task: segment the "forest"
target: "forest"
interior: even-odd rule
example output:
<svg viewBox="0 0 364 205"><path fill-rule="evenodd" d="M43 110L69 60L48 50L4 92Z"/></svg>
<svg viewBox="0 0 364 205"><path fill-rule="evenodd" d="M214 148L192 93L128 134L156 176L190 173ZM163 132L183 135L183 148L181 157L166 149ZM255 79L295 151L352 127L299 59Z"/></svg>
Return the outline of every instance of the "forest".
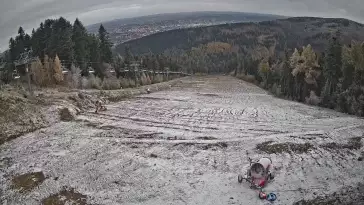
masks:
<svg viewBox="0 0 364 205"><path fill-rule="evenodd" d="M198 28L184 29L156 34L122 44L116 47L117 52L124 53L121 49L130 48L135 53L147 56L151 53L160 53L172 59L184 72L195 73L228 73L242 79L256 84L279 97L338 110L347 113L364 116L364 44L363 25L346 19L339 19L299 17L258 23L249 23L225 25Z"/></svg>
<svg viewBox="0 0 364 205"><path fill-rule="evenodd" d="M157 75L149 75L149 73L143 73L123 72L123 70L130 69L132 64L139 64L140 69L145 69L153 71L160 71L167 67L172 71L177 70L176 65L172 63L170 59L162 55L153 55L141 58L132 55L126 47L124 57L112 54L112 44L108 33L101 23L97 35L88 33L86 29L80 20L76 19L73 24L61 16L59 19L47 19L37 28L32 30L31 35L27 34L21 26L18 30L17 36L9 39L9 48L3 57L0 62L6 62L0 65L0 83L11 83L16 75L25 76L24 61L24 54L29 54L25 57L29 60L31 80L33 84L43 87L68 84L72 87L81 88L112 89L131 87L165 81L165 76ZM68 75L63 75L65 71L71 73ZM114 77L112 73L117 73Z"/></svg>

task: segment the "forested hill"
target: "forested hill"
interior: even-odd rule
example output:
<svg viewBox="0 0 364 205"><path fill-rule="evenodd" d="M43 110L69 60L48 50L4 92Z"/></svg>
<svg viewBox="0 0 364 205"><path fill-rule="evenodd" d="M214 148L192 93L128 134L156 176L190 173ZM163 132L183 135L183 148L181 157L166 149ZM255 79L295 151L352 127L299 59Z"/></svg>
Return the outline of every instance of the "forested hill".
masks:
<svg viewBox="0 0 364 205"><path fill-rule="evenodd" d="M188 50L194 47L211 42L221 42L228 43L238 49L243 53L249 53L267 48L268 50L283 51L285 46L288 48L295 48L310 44L318 52L324 51L330 37L333 32L340 30L343 43L348 44L353 40L364 41L364 26L351 20L334 18L295 17L293 18L283 19L268 21L257 23L246 23L228 24L205 27L174 30L155 34L121 44L116 47L115 52L123 54L126 46L130 46L133 54L161 53L168 49L174 48Z"/></svg>

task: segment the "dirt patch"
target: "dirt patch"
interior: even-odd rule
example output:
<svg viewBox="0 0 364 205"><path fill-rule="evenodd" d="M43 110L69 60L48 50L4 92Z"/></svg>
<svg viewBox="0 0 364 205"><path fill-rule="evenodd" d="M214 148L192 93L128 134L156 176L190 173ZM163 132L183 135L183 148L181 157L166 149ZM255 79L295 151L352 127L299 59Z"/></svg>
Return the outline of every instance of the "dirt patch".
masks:
<svg viewBox="0 0 364 205"><path fill-rule="evenodd" d="M19 91L0 91L0 145L6 142L16 138L26 133L31 132L37 129L44 127L45 122L44 117L42 114L40 105L43 104L35 99L24 98Z"/></svg>
<svg viewBox="0 0 364 205"><path fill-rule="evenodd" d="M60 119L63 121L71 121L75 119L75 117L74 113L71 112L69 108L63 108L59 111L60 117Z"/></svg>
<svg viewBox="0 0 364 205"><path fill-rule="evenodd" d="M197 94L201 96L213 97L217 97L220 95L208 93L199 93Z"/></svg>
<svg viewBox="0 0 364 205"><path fill-rule="evenodd" d="M87 196L76 192L73 188L68 190L65 189L56 194L50 196L42 200L42 205L64 205L68 204L77 205L87 205Z"/></svg>
<svg viewBox="0 0 364 205"><path fill-rule="evenodd" d="M70 99L74 105L81 110L85 111L88 109L94 108L95 104L93 103L98 100L98 96L97 95L93 95L93 96L86 93L78 92L77 95L75 94L68 97L69 101Z"/></svg>
<svg viewBox="0 0 364 205"><path fill-rule="evenodd" d="M174 145L174 147L187 146L193 146L197 148L198 149L203 150L207 150L211 149L212 150L216 150L216 148L221 148L223 149L228 147L228 144L224 142L220 142L216 143L208 143L204 144L200 143L179 143Z"/></svg>
<svg viewBox="0 0 364 205"><path fill-rule="evenodd" d="M294 203L293 205L363 205L364 199L364 184L359 182L358 186L354 187L347 187L343 188L340 192L334 192L334 193L330 195L322 196L315 198L311 200L302 200Z"/></svg>
<svg viewBox="0 0 364 205"><path fill-rule="evenodd" d="M361 148L363 146L361 140L363 138L359 137L353 137L355 138L350 138L346 144L341 144L333 142L332 143L328 143L320 145L320 147L327 149L332 149L337 150L344 149L357 150Z"/></svg>
<svg viewBox="0 0 364 205"><path fill-rule="evenodd" d="M214 148L226 148L228 147L227 143L223 142L220 142L216 143L206 144L201 146L197 146L198 148L202 148L200 149L206 150Z"/></svg>
<svg viewBox="0 0 364 205"><path fill-rule="evenodd" d="M154 139L158 138L159 135L164 133L158 132L156 133L143 133L137 134L133 137L131 138L142 139Z"/></svg>
<svg viewBox="0 0 364 205"><path fill-rule="evenodd" d="M42 183L45 179L45 177L43 173L41 172L36 172L32 173L29 173L17 176L16 176L12 179L12 183L13 187L21 192L28 192Z"/></svg>
<svg viewBox="0 0 364 205"><path fill-rule="evenodd" d="M46 127L40 124L30 124L32 125L23 126L22 129L16 130L14 128L13 132L16 132L12 134L8 134L0 133L0 145L4 144L6 142L10 141L19 137L27 133L33 132L37 130Z"/></svg>
<svg viewBox="0 0 364 205"><path fill-rule="evenodd" d="M117 127L110 125L111 126L107 125L106 126L98 127L95 128L100 129L105 130L96 134L92 136L94 137L105 138L126 138L145 139L151 139L156 138L162 133L158 132L153 132L143 133L139 130L129 129Z"/></svg>
<svg viewBox="0 0 364 205"><path fill-rule="evenodd" d="M12 163L11 158L7 157L3 157L5 158L1 158L0 161L0 171L2 168L6 168L9 167Z"/></svg>
<svg viewBox="0 0 364 205"><path fill-rule="evenodd" d="M286 143L277 143L273 144L272 145L273 141L268 141L256 145L256 149L257 149L264 152L269 154L288 153L294 153L299 154L306 153L312 149L313 149L313 145L309 143L300 144L288 142Z"/></svg>
<svg viewBox="0 0 364 205"><path fill-rule="evenodd" d="M361 155L362 156L358 157L358 161L363 161L364 157L364 150L362 153L361 151Z"/></svg>
<svg viewBox="0 0 364 205"><path fill-rule="evenodd" d="M157 158L158 156L157 155L152 153L151 155L150 153L150 157L153 158Z"/></svg>
<svg viewBox="0 0 364 205"><path fill-rule="evenodd" d="M203 137L198 137L195 139L206 140L214 140L218 139L215 137L205 136Z"/></svg>
<svg viewBox="0 0 364 205"><path fill-rule="evenodd" d="M163 98L153 97L134 97L137 99L154 100L171 100L169 99Z"/></svg>

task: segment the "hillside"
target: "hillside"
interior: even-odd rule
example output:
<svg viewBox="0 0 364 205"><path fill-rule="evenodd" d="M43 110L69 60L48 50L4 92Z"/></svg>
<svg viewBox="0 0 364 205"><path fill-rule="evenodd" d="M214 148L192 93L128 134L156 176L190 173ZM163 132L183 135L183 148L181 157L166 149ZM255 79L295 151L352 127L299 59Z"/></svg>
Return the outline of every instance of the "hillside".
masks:
<svg viewBox="0 0 364 205"><path fill-rule="evenodd" d="M121 53L130 50L125 48L130 47L131 52L136 56L146 54L146 65L150 64L150 57L156 62L162 58L167 59L175 64L171 69L192 73L229 73L247 81L252 82L268 90L277 96L321 106L364 117L364 72L363 68L364 50L362 44L364 40L364 25L345 19L303 17L292 18L255 23L228 24L215 26L175 30L156 34L122 44L116 47L116 52ZM162 68L166 66L158 66L157 70Z"/></svg>
<svg viewBox="0 0 364 205"><path fill-rule="evenodd" d="M194 27L215 25L228 23L249 22L257 22L271 20L279 18L286 18L281 16L268 14L249 13L241 12L220 12L206 11L204 12L192 12L170 13L152 15L130 18L111 20L113 21L102 22L103 26L109 31L111 39L115 45L134 39L160 32L162 32L177 29ZM88 31L92 33L97 33L100 25L100 23L87 26Z"/></svg>
<svg viewBox="0 0 364 205"><path fill-rule="evenodd" d="M203 12L191 12L169 13L159 14L143 16L130 18L116 19L102 23L107 29L111 29L116 28L122 25L131 24L140 24L153 23L165 21L191 20L207 19L224 20L228 21L237 20L252 20L259 21L278 18L276 17L280 17L276 15L264 14L253 13L239 12L222 12L207 11ZM98 23L87 26L88 32L97 32L99 27L101 23Z"/></svg>
<svg viewBox="0 0 364 205"><path fill-rule="evenodd" d="M356 22L345 19L306 17L293 17L295 18L281 19L256 23L244 23L228 24L205 27L181 29L159 33L134 40L119 45L115 48L115 52L123 54L125 46L130 46L134 54L157 53L161 53L168 49L175 48L186 50L211 42L224 42L238 47L240 51L244 53L259 50L264 47L270 50L283 51L286 43L288 48L294 48L309 44L317 51L322 52L327 44L332 32L340 29L342 36L342 41L347 44L354 40L364 40L364 26Z"/></svg>

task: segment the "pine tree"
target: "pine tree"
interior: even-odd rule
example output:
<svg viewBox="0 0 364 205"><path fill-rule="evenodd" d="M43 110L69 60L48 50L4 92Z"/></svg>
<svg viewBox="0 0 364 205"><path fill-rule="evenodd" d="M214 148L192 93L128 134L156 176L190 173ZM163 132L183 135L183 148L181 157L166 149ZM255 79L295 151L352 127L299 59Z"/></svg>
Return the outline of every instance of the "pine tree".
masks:
<svg viewBox="0 0 364 205"><path fill-rule="evenodd" d="M281 81L281 92L282 92L284 96L293 97L294 85L294 81L292 73L292 69L289 62L289 55L287 50L285 50L285 56L283 60L282 74Z"/></svg>
<svg viewBox="0 0 364 205"><path fill-rule="evenodd" d="M51 72L52 67L53 66L49 63L51 59L46 55L45 54L43 61L43 65L42 69L43 68L42 72L43 80L42 82L43 86L48 86L54 83L52 82L53 76Z"/></svg>
<svg viewBox="0 0 364 205"><path fill-rule="evenodd" d="M298 50L299 49L295 49L294 52L290 58L290 65L292 68L292 74L294 77L294 87L295 89L293 99L303 101L302 97L302 93L304 82L304 69L303 62L304 62L301 55Z"/></svg>
<svg viewBox="0 0 364 205"><path fill-rule="evenodd" d="M346 46L344 46L342 50L342 89L344 90L348 89L353 82L354 75L355 69L355 65L354 67L353 62L351 56L351 49Z"/></svg>
<svg viewBox="0 0 364 205"><path fill-rule="evenodd" d="M74 44L73 50L74 50L75 65L81 68L82 72L82 74L87 75L87 63L89 56L89 51L87 47L87 42L88 38L86 29L83 25L79 20L77 17L73 25L72 40Z"/></svg>
<svg viewBox="0 0 364 205"><path fill-rule="evenodd" d="M153 61L153 69L152 67L153 71L159 71L161 69L158 59L155 57Z"/></svg>
<svg viewBox="0 0 364 205"><path fill-rule="evenodd" d="M99 47L100 49L100 44L99 40L95 35L91 34L90 36L89 34L88 41L89 56L89 60L91 63L92 67L95 71L95 75L102 77L104 74L99 65L100 65L100 52ZM85 75L85 73L82 74Z"/></svg>
<svg viewBox="0 0 364 205"><path fill-rule="evenodd" d="M32 46L32 43L31 38L29 34L26 34L24 38L24 50L27 51L31 50Z"/></svg>
<svg viewBox="0 0 364 205"><path fill-rule="evenodd" d="M103 25L101 23L99 30L100 49L100 58L101 62L107 63L111 63L112 61L112 53L111 49L112 45L110 40L109 35Z"/></svg>
<svg viewBox="0 0 364 205"><path fill-rule="evenodd" d="M46 55L51 55L52 49L52 31L54 26L53 25L55 24L56 20L50 19L46 19L43 25L43 27L41 23L40 32L40 42L41 46L40 46L42 54L42 57ZM54 33L56 33L55 31Z"/></svg>
<svg viewBox="0 0 364 205"><path fill-rule="evenodd" d="M25 33L22 27L19 27L18 34L15 39L16 43L16 49L18 53L18 56L25 51L25 45L24 47L25 41L24 43L25 39Z"/></svg>
<svg viewBox="0 0 364 205"><path fill-rule="evenodd" d="M51 57L55 57L58 54L59 58L67 62L69 66L70 66L73 61L74 57L73 47L74 47L72 39L72 27L71 23L62 17L61 17L57 20L56 20L52 26L51 37L50 43L49 54Z"/></svg>
<svg viewBox="0 0 364 205"><path fill-rule="evenodd" d="M353 41L351 45L350 54L350 63L355 67L355 71L354 76L353 83L358 86L363 86L364 84L364 43L358 43Z"/></svg>
<svg viewBox="0 0 364 205"><path fill-rule="evenodd" d="M134 58L132 52L131 54L131 50L129 46L126 46L125 49L124 54L125 52L125 56L124 60L125 58L124 62L127 67L128 68L129 68L131 63L132 63L133 59Z"/></svg>
<svg viewBox="0 0 364 205"><path fill-rule="evenodd" d="M118 79L121 75L121 70L124 66L124 62L122 57L118 54L114 59L114 66L113 66L115 70L117 78L118 76Z"/></svg>
<svg viewBox="0 0 364 205"><path fill-rule="evenodd" d="M9 49L10 59L11 61L15 61L17 59L18 55L18 53L16 49L17 49L16 47L16 43L14 39L12 38L10 38L9 43Z"/></svg>
<svg viewBox="0 0 364 205"><path fill-rule="evenodd" d="M42 38L41 36L43 27L43 23L41 23L39 28L36 30L33 29L31 39L31 44L34 58L35 57L39 57L44 56L44 48L42 47L43 43L41 42Z"/></svg>
<svg viewBox="0 0 364 205"><path fill-rule="evenodd" d="M19 38L23 40L24 40L25 34L25 32L23 28L21 27L19 27L18 32Z"/></svg>
<svg viewBox="0 0 364 205"><path fill-rule="evenodd" d="M337 85L341 76L342 60L342 47L339 41L338 37L333 37L330 41L329 46L328 46L325 58L325 66L324 73L326 81L326 88L325 94L330 95L334 93Z"/></svg>
<svg viewBox="0 0 364 205"><path fill-rule="evenodd" d="M1 74L0 78L2 82L3 81L5 83L10 83L13 79L12 75L15 68L15 67L14 63L6 63L2 71L1 70Z"/></svg>

